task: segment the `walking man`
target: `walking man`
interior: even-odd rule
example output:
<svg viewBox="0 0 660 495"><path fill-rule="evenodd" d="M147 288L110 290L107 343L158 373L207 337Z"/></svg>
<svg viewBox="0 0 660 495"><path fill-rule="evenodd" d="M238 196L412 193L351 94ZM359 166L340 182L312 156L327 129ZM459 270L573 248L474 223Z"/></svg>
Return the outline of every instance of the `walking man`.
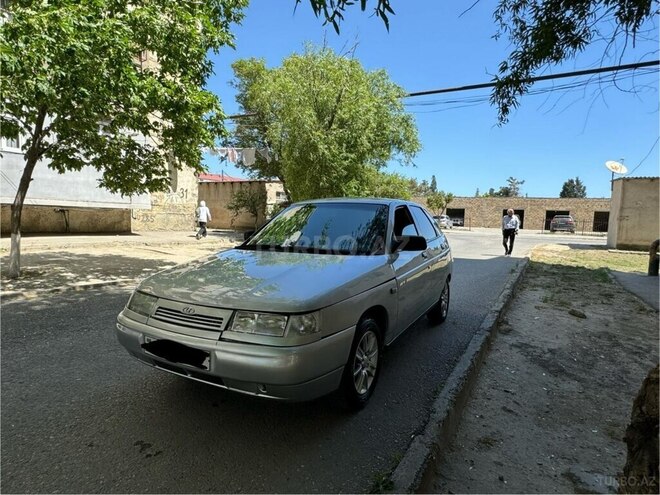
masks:
<svg viewBox="0 0 660 495"><path fill-rule="evenodd" d="M507 215L503 216L502 221L503 244L505 251L505 256L511 256L516 235L520 226L520 219L514 214L514 210L510 208L507 211Z"/></svg>
<svg viewBox="0 0 660 495"><path fill-rule="evenodd" d="M199 230L196 235L197 241L202 237L207 237L207 231L206 226L208 221L212 220L211 214L209 209L206 205L205 201L201 200L199 206L196 211L196 215L198 222L199 226Z"/></svg>

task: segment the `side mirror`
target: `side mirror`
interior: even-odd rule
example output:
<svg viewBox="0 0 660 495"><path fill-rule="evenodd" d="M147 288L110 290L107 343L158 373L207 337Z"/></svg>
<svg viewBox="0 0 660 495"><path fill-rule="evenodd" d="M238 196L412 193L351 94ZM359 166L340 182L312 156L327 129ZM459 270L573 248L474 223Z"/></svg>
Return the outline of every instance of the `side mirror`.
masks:
<svg viewBox="0 0 660 495"><path fill-rule="evenodd" d="M407 236L403 236L395 237L393 241L393 251L423 251L427 249L427 243L425 238L421 236Z"/></svg>

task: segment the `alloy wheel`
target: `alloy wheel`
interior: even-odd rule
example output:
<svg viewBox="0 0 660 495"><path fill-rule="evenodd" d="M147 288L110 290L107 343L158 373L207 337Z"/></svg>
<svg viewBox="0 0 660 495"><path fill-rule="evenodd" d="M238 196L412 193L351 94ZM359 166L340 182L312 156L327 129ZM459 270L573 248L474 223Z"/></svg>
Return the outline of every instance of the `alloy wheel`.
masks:
<svg viewBox="0 0 660 495"><path fill-rule="evenodd" d="M362 337L356 349L353 367L353 379L356 392L360 395L366 394L370 389L375 378L378 364L378 341L377 337L373 331L369 330Z"/></svg>

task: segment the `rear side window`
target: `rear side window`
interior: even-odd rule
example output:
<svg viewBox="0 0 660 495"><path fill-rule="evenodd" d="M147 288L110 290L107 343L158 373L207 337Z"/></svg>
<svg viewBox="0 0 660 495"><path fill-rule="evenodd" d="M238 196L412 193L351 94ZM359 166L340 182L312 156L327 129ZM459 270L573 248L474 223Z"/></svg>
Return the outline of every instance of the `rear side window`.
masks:
<svg viewBox="0 0 660 495"><path fill-rule="evenodd" d="M420 207L413 206L411 209L420 235L424 237L427 241L432 240L438 237L438 234L436 230L428 217Z"/></svg>

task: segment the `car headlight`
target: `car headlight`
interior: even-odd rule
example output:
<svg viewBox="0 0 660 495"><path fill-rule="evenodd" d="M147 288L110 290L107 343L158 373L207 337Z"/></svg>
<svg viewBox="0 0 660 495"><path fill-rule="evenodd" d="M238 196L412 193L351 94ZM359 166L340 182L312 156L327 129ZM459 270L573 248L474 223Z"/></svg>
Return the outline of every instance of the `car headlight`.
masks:
<svg viewBox="0 0 660 495"><path fill-rule="evenodd" d="M316 333L320 331L320 329L318 313L308 313L310 314L296 315L289 316L289 332L293 332L301 336Z"/></svg>
<svg viewBox="0 0 660 495"><path fill-rule="evenodd" d="M232 324L231 331L252 334L283 337L285 332L288 316L268 313L258 313L241 311L237 311L234 317Z"/></svg>
<svg viewBox="0 0 660 495"><path fill-rule="evenodd" d="M157 297L147 294L142 292L134 291L127 305L128 309L136 313L149 317L157 300Z"/></svg>

